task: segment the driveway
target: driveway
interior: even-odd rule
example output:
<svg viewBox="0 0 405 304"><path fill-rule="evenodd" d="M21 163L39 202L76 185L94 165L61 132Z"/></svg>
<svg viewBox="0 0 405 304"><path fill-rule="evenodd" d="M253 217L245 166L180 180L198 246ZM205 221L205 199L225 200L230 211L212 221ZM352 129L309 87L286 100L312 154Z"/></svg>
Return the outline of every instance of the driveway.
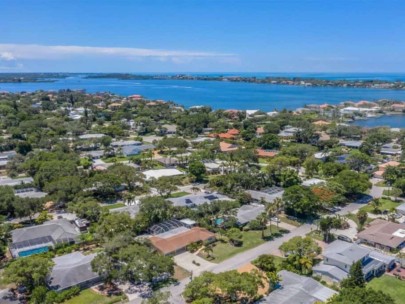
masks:
<svg viewBox="0 0 405 304"><path fill-rule="evenodd" d="M201 274L203 272L213 268L216 264L208 261L192 253L188 252L184 252L184 253L174 256L174 260L177 265L185 269L190 272L192 272L193 276ZM192 262L194 261L195 263Z"/></svg>
<svg viewBox="0 0 405 304"><path fill-rule="evenodd" d="M278 253L278 248L281 244L295 236L304 236L311 231L311 228L316 229L316 225L305 224L288 233L281 237L265 243L259 246L238 254L233 257L218 264L214 264L206 270L216 273L237 269L255 259L260 255L265 254L273 254ZM179 304L184 304L185 302L181 296L186 286L190 281L189 277L181 281L180 281L178 285L172 285L161 290L171 292L170 303ZM133 304L139 304L142 302L140 298L129 302Z"/></svg>
<svg viewBox="0 0 405 304"><path fill-rule="evenodd" d="M333 233L337 235L344 235L352 239L353 239L356 237L357 233L357 224L352 220L351 219L347 219L347 221L350 226L348 229L344 229L344 230L339 229L333 230Z"/></svg>

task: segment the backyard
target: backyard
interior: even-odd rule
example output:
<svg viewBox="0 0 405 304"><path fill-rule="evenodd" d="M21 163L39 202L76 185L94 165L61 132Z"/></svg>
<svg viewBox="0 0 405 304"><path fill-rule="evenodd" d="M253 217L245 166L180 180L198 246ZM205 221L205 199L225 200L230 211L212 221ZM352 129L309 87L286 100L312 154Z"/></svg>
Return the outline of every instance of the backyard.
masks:
<svg viewBox="0 0 405 304"><path fill-rule="evenodd" d="M392 297L393 297L396 302L396 304L405 304L405 281L402 281L392 276L384 275L382 276L374 279L369 283L367 285L368 287L373 289L382 291L388 294Z"/></svg>
<svg viewBox="0 0 405 304"><path fill-rule="evenodd" d="M115 296L107 297L95 292L91 289L86 289L82 291L81 291L79 295L67 301L63 302L65 304L81 304L85 303L88 304L109 304L116 303L120 302L123 298L123 296Z"/></svg>
<svg viewBox="0 0 405 304"><path fill-rule="evenodd" d="M243 239L243 246L234 246L227 242L223 242L219 241L214 244L213 251L210 255L214 257L208 261L212 262L217 263L225 260L237 254L250 249L258 246L266 242L266 239L261 238L262 231L242 231ZM275 236L280 233L276 226L271 226L273 235ZM265 235L267 238L267 240L270 240L270 230L268 227L265 231ZM200 255L201 257L206 258L206 254L201 252Z"/></svg>
<svg viewBox="0 0 405 304"><path fill-rule="evenodd" d="M101 208L104 210L109 210L118 208L125 207L125 204L123 203L115 203L113 204L105 205Z"/></svg>

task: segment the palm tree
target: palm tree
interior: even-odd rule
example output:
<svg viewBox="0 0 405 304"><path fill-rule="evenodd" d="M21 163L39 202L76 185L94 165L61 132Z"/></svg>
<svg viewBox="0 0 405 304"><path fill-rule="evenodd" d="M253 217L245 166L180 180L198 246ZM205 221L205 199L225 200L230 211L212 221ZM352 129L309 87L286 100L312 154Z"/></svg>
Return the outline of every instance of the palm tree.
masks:
<svg viewBox="0 0 405 304"><path fill-rule="evenodd" d="M312 260L308 257L303 257L299 259L299 262L302 274L307 274L311 271L313 264Z"/></svg>
<svg viewBox="0 0 405 304"><path fill-rule="evenodd" d="M373 209L373 213L375 213L375 214L379 212L379 207L381 206L381 202L379 198L377 198L373 199L370 203L370 205L371 205Z"/></svg>
<svg viewBox="0 0 405 304"><path fill-rule="evenodd" d="M271 218L275 216L277 214L276 207L274 204L268 204L266 209L266 213L268 217L269 219L270 217L270 234L272 234L271 225ZM278 227L278 220L277 222L277 229Z"/></svg>
<svg viewBox="0 0 405 304"><path fill-rule="evenodd" d="M264 212L260 214L257 218L257 219L259 222L262 228L262 238L263 240L265 236L264 232L267 226L268 221L268 217L266 213ZM271 228L270 230L270 235L271 233Z"/></svg>

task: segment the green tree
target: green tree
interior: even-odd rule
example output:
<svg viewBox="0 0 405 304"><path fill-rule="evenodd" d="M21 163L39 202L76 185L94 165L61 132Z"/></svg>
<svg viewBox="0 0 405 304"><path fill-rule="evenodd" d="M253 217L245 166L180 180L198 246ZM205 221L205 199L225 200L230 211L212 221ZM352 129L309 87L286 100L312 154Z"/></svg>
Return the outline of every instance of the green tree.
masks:
<svg viewBox="0 0 405 304"><path fill-rule="evenodd" d="M283 200L285 207L286 213L301 217L306 217L315 215L319 208L319 203L318 199L312 192L309 188L297 185L287 188L283 194Z"/></svg>
<svg viewBox="0 0 405 304"><path fill-rule="evenodd" d="M243 243L243 235L241 231L237 228L231 228L226 232L226 236L228 237L231 244L235 246L241 246Z"/></svg>
<svg viewBox="0 0 405 304"><path fill-rule="evenodd" d="M263 286L262 283L263 277L258 273L240 273L235 270L224 272L216 274L209 272L204 272L189 283L184 290L183 295L187 302L200 303L210 303L210 299L214 303L252 303L258 298L257 294L258 288Z"/></svg>
<svg viewBox="0 0 405 304"><path fill-rule="evenodd" d="M277 268L275 262L274 256L268 254L264 254L262 255L261 255L254 260L253 260L252 264L259 268L261 270L267 273L268 272L276 272L277 270Z"/></svg>
<svg viewBox="0 0 405 304"><path fill-rule="evenodd" d="M354 171L348 170L342 170L337 176L334 180L335 181L343 186L346 192L346 194L352 194L361 193L365 191L371 187L371 183L370 183L367 175L365 174L361 174Z"/></svg>
<svg viewBox="0 0 405 304"><path fill-rule="evenodd" d="M391 296L381 291L377 291L371 288L362 288L359 287L355 288L344 288L336 295L331 298L327 303L330 304L348 304L346 303L355 304L393 304L397 303Z"/></svg>
<svg viewBox="0 0 405 304"><path fill-rule="evenodd" d="M174 182L173 178L169 177L161 177L157 179L153 181L152 180L152 185L157 191L161 196L166 197L170 196L170 194L174 191L178 189L178 187L172 182Z"/></svg>
<svg viewBox="0 0 405 304"><path fill-rule="evenodd" d="M368 214L365 210L361 209L357 212L356 216L359 222L360 227L358 228L361 229L363 227L366 222L368 218Z"/></svg>
<svg viewBox="0 0 405 304"><path fill-rule="evenodd" d="M130 236L135 236L136 234L135 226L135 222L128 213L111 213L102 218L101 222L99 224L96 228L96 234L98 239L102 241L106 242L112 239L116 236L120 234Z"/></svg>
<svg viewBox="0 0 405 304"><path fill-rule="evenodd" d="M355 288L357 287L364 288L366 283L364 277L364 275L362 269L362 263L363 262L359 261L352 264L349 272L349 276L341 282L341 286L344 288Z"/></svg>
<svg viewBox="0 0 405 304"><path fill-rule="evenodd" d="M18 259L11 262L5 269L3 273L3 281L6 283L13 283L19 286L25 286L31 291L38 286L45 285L47 276L50 272L53 262L47 257L39 255L35 255L27 257Z"/></svg>
<svg viewBox="0 0 405 304"><path fill-rule="evenodd" d="M123 164L114 164L114 165L108 168L108 173L109 172L117 176L126 186L129 191L133 191L137 186L143 184L144 182L144 178L143 174L138 171L133 167Z"/></svg>
<svg viewBox="0 0 405 304"><path fill-rule="evenodd" d="M347 162L350 168L357 171L363 171L366 167L370 165L371 161L370 157L366 154L361 152L358 150L352 150L349 155L347 159Z"/></svg>
<svg viewBox="0 0 405 304"><path fill-rule="evenodd" d="M83 202L81 201L75 203L69 204L68 209L70 211L76 213L76 214L79 218L83 218L88 220L91 222L97 222L100 218L101 212L102 210L98 202L94 200L90 199Z"/></svg>
<svg viewBox="0 0 405 304"><path fill-rule="evenodd" d="M195 177L196 181L200 181L202 180L204 175L206 172L206 170L204 164L200 161L195 160L195 161L190 162L188 169L191 175L192 175Z"/></svg>
<svg viewBox="0 0 405 304"><path fill-rule="evenodd" d="M146 299L142 301L142 304L170 304L169 300L170 294L170 292L155 291L149 299Z"/></svg>

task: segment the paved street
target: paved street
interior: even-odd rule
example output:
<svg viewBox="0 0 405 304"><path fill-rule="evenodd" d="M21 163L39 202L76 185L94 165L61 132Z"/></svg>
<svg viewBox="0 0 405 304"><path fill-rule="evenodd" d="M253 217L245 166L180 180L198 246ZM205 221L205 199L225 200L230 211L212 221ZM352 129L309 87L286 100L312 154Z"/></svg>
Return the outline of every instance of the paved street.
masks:
<svg viewBox="0 0 405 304"><path fill-rule="evenodd" d="M311 228L316 229L315 225L305 224L287 234L283 235L283 236L272 241L267 242L259 246L239 254L218 264L213 265L212 267L206 270L216 273L222 272L235 269L250 262L262 254L269 254L278 252L278 247L284 242L296 236L303 236L310 232ZM179 285L175 286L173 285L163 289L163 291L170 291L171 294L170 303L177 303L175 304L185 303L181 295L184 290L186 285L190 282L190 278L188 278L181 281ZM141 299L137 299L130 302L130 303L135 304L139 304L142 302Z"/></svg>

